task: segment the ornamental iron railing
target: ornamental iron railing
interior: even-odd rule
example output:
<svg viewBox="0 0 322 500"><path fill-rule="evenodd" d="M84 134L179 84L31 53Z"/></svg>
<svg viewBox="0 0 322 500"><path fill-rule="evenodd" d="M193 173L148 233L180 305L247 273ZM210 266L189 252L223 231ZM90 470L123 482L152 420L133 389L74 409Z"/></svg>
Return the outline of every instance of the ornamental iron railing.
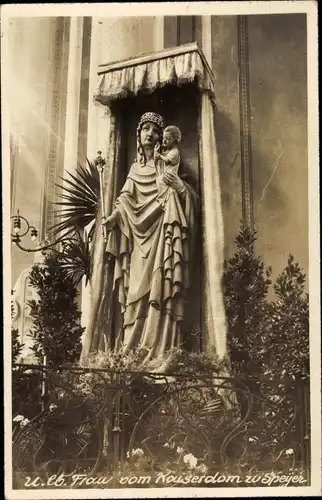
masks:
<svg viewBox="0 0 322 500"><path fill-rule="evenodd" d="M112 371L101 369L85 369L77 367L59 368L20 364L13 367L13 388L13 487L20 487L19 477L58 477L62 474L69 478L82 477L90 478L107 477L111 479L107 487L129 487L124 478L133 478L134 486L146 486L150 478L159 478L153 487L168 485L167 478L198 477L202 486L227 486L227 484L205 478L213 477L237 478L235 486L259 486L254 477L267 479L267 485L278 485L273 481L269 484L269 473L290 477L299 474L305 487L310 484L310 439L309 384L304 382L261 381L204 375L161 374L142 372ZM73 487L90 487L91 481L85 483L71 483ZM144 476L146 481L136 479ZM93 479L93 486L98 487Z"/></svg>

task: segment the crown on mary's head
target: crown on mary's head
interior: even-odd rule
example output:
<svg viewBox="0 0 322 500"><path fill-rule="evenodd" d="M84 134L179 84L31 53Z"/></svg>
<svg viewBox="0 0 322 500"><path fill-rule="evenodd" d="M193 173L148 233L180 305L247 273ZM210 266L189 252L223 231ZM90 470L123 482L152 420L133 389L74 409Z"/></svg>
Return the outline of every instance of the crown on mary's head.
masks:
<svg viewBox="0 0 322 500"><path fill-rule="evenodd" d="M149 123L147 122L153 123L159 126L159 127L163 129L165 125L165 122L163 117L159 114L152 112L147 112L142 115L138 124L138 128L139 128L145 123Z"/></svg>

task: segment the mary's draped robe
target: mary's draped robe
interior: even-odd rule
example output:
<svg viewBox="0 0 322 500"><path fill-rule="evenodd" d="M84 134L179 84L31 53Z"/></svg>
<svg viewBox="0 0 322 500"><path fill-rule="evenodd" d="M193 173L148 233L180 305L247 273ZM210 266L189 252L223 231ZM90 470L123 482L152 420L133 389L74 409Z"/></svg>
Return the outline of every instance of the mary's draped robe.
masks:
<svg viewBox="0 0 322 500"><path fill-rule="evenodd" d="M159 202L155 167L152 161L143 166L138 163L133 164L115 205L117 212L117 224L109 235L106 250L115 259L111 308L115 305L113 326L118 346L122 345L125 352L140 346L146 348L148 357L155 358L162 357L165 352L183 341L182 325L184 318L184 305L186 292L190 285L189 276L192 263L196 228L196 215L198 207L198 197L192 188L186 183L184 193L180 194L170 187L170 197L163 208Z"/></svg>
<svg viewBox="0 0 322 500"><path fill-rule="evenodd" d="M204 56L196 44L191 44L140 57L139 59L100 66L100 84L95 98L104 108L104 125L97 145L102 150L107 163L104 175L104 211L107 216L111 213L116 198L120 196L121 211L125 214L133 202L130 183L136 193L138 185L141 201L146 196L147 206L135 215L135 219L129 218L124 221L124 230L136 230L136 239L130 240L118 229L111 233L108 249L114 252L115 258L109 261L100 226L102 211L97 214L95 237L93 242L92 271L88 293L91 297L86 320L87 327L84 337L82 360L89 354L110 348L119 348L125 340L129 347L137 342L135 323L139 332L139 323L145 327L149 319L157 326L153 340L156 355L163 347L162 341L175 342L180 335L182 303L179 292L175 296L172 290L181 289L182 293L189 284L184 280L167 280L161 270L167 262L165 250L172 251L173 259L184 255L178 274L185 272L187 262L193 263L190 244L193 248L195 206L200 207L201 215L198 219L200 233L195 244L201 247L201 278L199 300L202 304L200 315L202 350L206 351L215 350L219 358L223 359L227 354L227 326L222 289L222 281L224 257L224 235L219 168L214 122L215 99L214 78ZM167 102L167 109L176 115L186 115L187 95L184 90L185 84L193 85L198 95L196 124L198 137L195 147L199 149L197 162L199 203L191 189L186 185L187 191L184 199L175 194L166 210L157 217L155 211L155 199L153 194L143 194L148 187L141 179L144 171L140 170L140 183L133 179L126 184L122 193L120 184L124 169L124 151L128 145L124 128L125 118L132 113L132 98L160 93L157 102ZM137 311L132 304L124 313L124 306L129 288L139 296L139 288L131 288L131 268L137 269L135 255L143 261L145 244L149 245L149 252L155 252L155 259L152 267L152 257L146 256L144 272L152 274L151 288L137 301ZM182 89L182 100L177 101L178 92L173 100L169 92L162 93L162 88L166 91L168 83ZM187 225L167 224L168 217L180 216L182 211ZM174 245L175 239L171 236L171 245L166 246L166 241L170 241L171 230L176 236L178 229L180 235L176 244L183 246L182 254L178 253ZM185 119L181 123L184 137L193 123ZM162 291L155 305L150 300L157 287ZM169 326L161 326L166 308L172 311L167 320ZM140 337L149 346L151 342L147 329ZM130 310L137 322L123 326L123 320L130 319ZM169 232L162 233L164 245L159 244L161 223ZM161 333L175 328L177 339ZM117 102L127 103L125 113L122 106L118 107ZM148 236L146 243L143 238L139 246L141 234ZM172 291L167 300L167 289L168 283ZM137 283L146 284L142 275ZM130 170L134 177L135 167ZM175 211L180 204L182 210ZM129 193L124 191L128 184ZM104 130L109 130L107 138ZM169 206L176 207L174 211ZM143 313L148 315L139 317Z"/></svg>

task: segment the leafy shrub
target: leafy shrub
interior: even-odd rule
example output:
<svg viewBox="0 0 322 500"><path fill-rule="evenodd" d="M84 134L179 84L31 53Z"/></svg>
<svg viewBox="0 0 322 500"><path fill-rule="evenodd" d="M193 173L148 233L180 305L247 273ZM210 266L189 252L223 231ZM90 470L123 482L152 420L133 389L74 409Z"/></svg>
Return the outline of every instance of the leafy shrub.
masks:
<svg viewBox="0 0 322 500"><path fill-rule="evenodd" d="M224 294L228 325L228 339L233 375L250 379L254 379L265 376L270 380L286 376L292 379L309 379L309 301L308 296L305 292L305 276L302 272L298 263L294 261L294 256L290 255L286 266L273 285L276 300L268 301L268 293L271 282L271 268L265 268L262 259L254 255L254 246L256 239L256 233L251 231L247 228L242 228L236 239L237 252L228 262L224 277Z"/></svg>
<svg viewBox="0 0 322 500"><path fill-rule="evenodd" d="M45 265L34 265L30 274L30 285L36 288L39 297L38 301L29 301L33 323L31 333L34 343L32 348L39 363L43 363L44 355L48 366L58 366L63 364L76 362L80 356L81 348L81 338L84 328L80 326L81 313L78 309L76 300L78 292L69 273L60 265L60 257L57 253L46 256Z"/></svg>
<svg viewBox="0 0 322 500"><path fill-rule="evenodd" d="M274 449L277 456L288 450L299 450L295 458L301 461L308 452L309 417L307 409L309 373L309 303L308 296L305 292L305 276L291 254L286 266L273 285L276 300L268 301L268 293L271 282L271 269L264 266L262 259L254 255L254 246L256 234L243 227L236 238L237 252L229 261L224 278L224 292L229 332L228 337L233 375L243 379L252 392L257 396L252 409L252 413L248 416L250 437L254 439L253 448L262 459L266 453L272 462L271 445L275 445ZM245 400L240 398L241 410L245 414ZM299 436L302 436L301 451L298 445Z"/></svg>
<svg viewBox="0 0 322 500"><path fill-rule="evenodd" d="M14 418L22 414L23 419L18 419L16 423L14 420L14 431L21 427L21 422L26 422L26 419L33 418L40 410L40 402L41 384L39 375L36 374L20 366L13 366L12 371L12 416ZM12 357L12 364L19 363L21 352L24 346L19 341L19 333L18 329L11 328L11 335Z"/></svg>

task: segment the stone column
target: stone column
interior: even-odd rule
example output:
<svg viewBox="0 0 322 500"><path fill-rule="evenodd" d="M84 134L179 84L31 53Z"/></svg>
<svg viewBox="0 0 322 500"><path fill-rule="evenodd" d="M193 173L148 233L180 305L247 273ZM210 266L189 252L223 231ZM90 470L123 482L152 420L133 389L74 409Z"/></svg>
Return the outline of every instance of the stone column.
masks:
<svg viewBox="0 0 322 500"><path fill-rule="evenodd" d="M91 38L90 62L89 73L89 92L88 115L87 153L87 157L92 162L97 155L97 151L101 150L104 157L107 151L107 140L109 133L108 109L95 101L94 96L98 85L99 79L97 75L98 66L102 61L103 29L104 28L103 19L92 17ZM82 284L82 297L81 312L82 310L81 322L83 327L87 327L91 304L91 287L89 282L86 286L84 276ZM84 237L86 237L90 228L86 228Z"/></svg>
<svg viewBox="0 0 322 500"><path fill-rule="evenodd" d="M202 16L202 37L201 35L202 41L202 50L207 60L208 64L212 67L212 37L211 20L211 16Z"/></svg>
<svg viewBox="0 0 322 500"><path fill-rule="evenodd" d="M48 102L48 109L47 111L48 121L45 125L47 126L47 141L45 150L44 165L45 175L43 191L42 224L40 230L40 237L43 238L47 233L51 231L51 227L58 222L55 212L54 202L56 201L58 189L57 184L59 177L63 175L65 140L65 127L67 87L67 74L66 70L68 62L69 32L69 18L59 17L53 19L52 26L53 31L50 50L50 72L48 78L51 87Z"/></svg>
<svg viewBox="0 0 322 500"><path fill-rule="evenodd" d="M70 17L70 24L68 48L68 53L66 107L64 146L63 178L69 178L67 172L75 175L78 163L78 147L79 125L80 103L80 91L82 60L83 30L83 17ZM82 299L79 296L79 307L81 308ZM79 292L82 293L82 287L79 285ZM65 181L63 184L68 185Z"/></svg>
<svg viewBox="0 0 322 500"><path fill-rule="evenodd" d="M89 75L89 92L88 115L87 157L92 161L97 155L97 150L99 149L105 153L106 151L106 145L104 148L108 135L108 121L106 118L106 108L94 100L94 95L97 90L99 79L97 73L99 64L102 63L103 30L104 26L104 20L102 19L92 17L91 42L90 60Z"/></svg>
<svg viewBox="0 0 322 500"><path fill-rule="evenodd" d="M164 16L159 16L155 18L154 41L154 49L155 51L162 50L165 46L165 25Z"/></svg>
<svg viewBox="0 0 322 500"><path fill-rule="evenodd" d="M69 47L68 63L67 86L66 119L65 128L64 161L64 177L67 171L72 172L77 168L78 138L80 95L80 81L82 58L83 17L71 17L70 22Z"/></svg>

